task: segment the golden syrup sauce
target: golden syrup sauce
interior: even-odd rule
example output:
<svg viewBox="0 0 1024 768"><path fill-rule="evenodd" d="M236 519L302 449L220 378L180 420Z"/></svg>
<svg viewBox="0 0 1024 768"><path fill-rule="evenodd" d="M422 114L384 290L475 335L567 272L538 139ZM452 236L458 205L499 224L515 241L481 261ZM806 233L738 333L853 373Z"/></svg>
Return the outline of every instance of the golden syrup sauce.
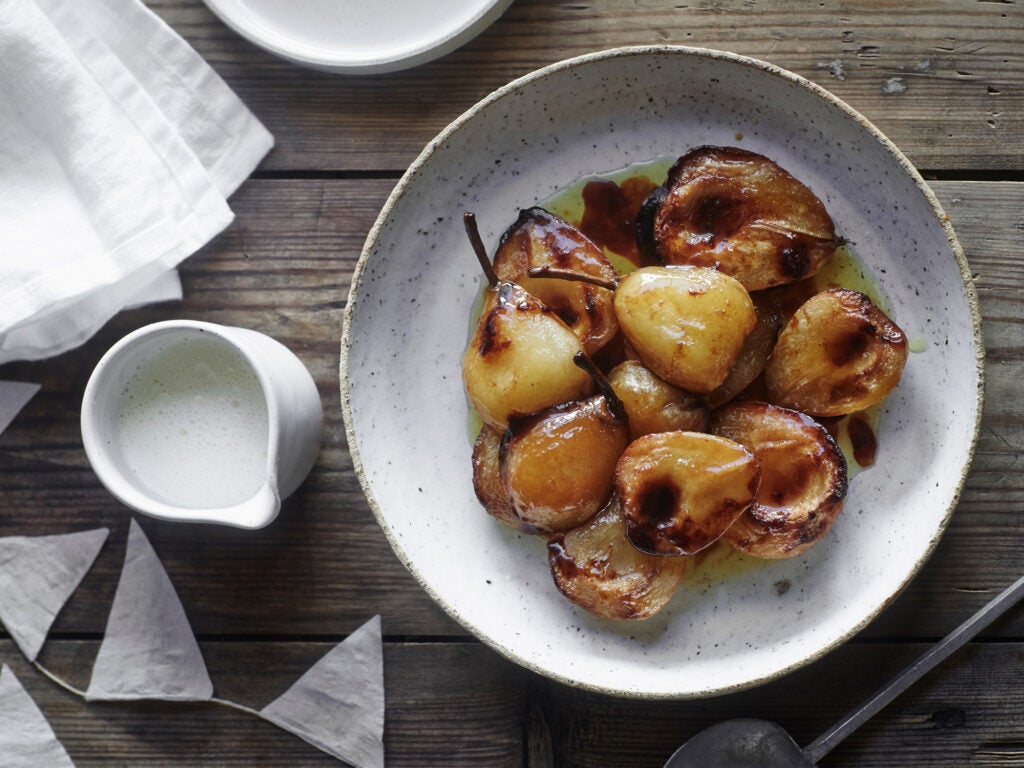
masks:
<svg viewBox="0 0 1024 768"><path fill-rule="evenodd" d="M682 585L682 588L697 589L762 569L769 561L746 554L736 549L723 540L719 539L709 547L689 557L690 568Z"/></svg>

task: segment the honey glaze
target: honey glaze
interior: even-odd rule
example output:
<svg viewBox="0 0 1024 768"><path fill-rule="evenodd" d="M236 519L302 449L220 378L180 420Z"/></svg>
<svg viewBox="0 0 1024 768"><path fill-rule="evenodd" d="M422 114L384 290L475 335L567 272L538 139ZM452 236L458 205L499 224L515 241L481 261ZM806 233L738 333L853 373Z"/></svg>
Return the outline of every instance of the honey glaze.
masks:
<svg viewBox="0 0 1024 768"><path fill-rule="evenodd" d="M689 557L689 568L683 586L692 589L697 589L710 586L715 583L726 581L763 568L769 561L743 553L720 539L707 548Z"/></svg>

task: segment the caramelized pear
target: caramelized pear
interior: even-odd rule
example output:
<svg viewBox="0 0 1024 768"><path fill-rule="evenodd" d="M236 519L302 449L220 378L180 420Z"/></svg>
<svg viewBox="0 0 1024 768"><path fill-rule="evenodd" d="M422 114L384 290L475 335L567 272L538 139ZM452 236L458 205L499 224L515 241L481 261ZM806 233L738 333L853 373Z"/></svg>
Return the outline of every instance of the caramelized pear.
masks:
<svg viewBox="0 0 1024 768"><path fill-rule="evenodd" d="M521 211L516 222L502 235L494 261L494 270L499 279L517 283L556 313L579 337L584 351L591 356L605 346L617 333L617 324L612 304L612 291L590 283L529 278L529 269L543 267L556 267L610 280L615 279L617 273L600 248L569 223L541 208L535 207Z"/></svg>
<svg viewBox="0 0 1024 768"><path fill-rule="evenodd" d="M864 409L885 399L898 383L908 356L907 340L901 329L864 294L843 288L825 290L808 299L794 314L780 333L765 370L765 383L769 397L773 403L816 416L840 416Z"/></svg>
<svg viewBox="0 0 1024 768"><path fill-rule="evenodd" d="M805 414L766 403L745 400L727 405L713 413L712 433L742 444L759 459L761 470L761 479L754 504L726 531L724 538L737 549L757 557L772 559L793 557L805 551L824 536L841 510L848 486L846 461L840 449L827 429Z"/></svg>
<svg viewBox="0 0 1024 768"><path fill-rule="evenodd" d="M733 147L704 146L691 150L674 164L662 191L653 193L651 203L642 209L640 244L652 244L663 263L714 267L738 279L750 292L798 280L814 275L831 258L840 241L835 235L834 224L822 202L809 188L771 160L759 154Z"/></svg>
<svg viewBox="0 0 1024 768"><path fill-rule="evenodd" d="M618 501L613 497L607 506L591 519L580 526L552 537L548 543L549 562L556 586L569 600L592 614L605 619L631 620L648 618L660 611L677 590L683 580L687 566L687 559L680 557L661 557L642 553L630 544L626 537L626 524Z"/></svg>
<svg viewBox="0 0 1024 768"><path fill-rule="evenodd" d="M759 464L755 456L740 444L718 436L691 432L668 432L644 436L632 442L620 458L615 470L615 488L622 505L627 524L627 535L631 543L642 552L663 555L691 555L715 542L754 501L760 478Z"/></svg>
<svg viewBox="0 0 1024 768"><path fill-rule="evenodd" d="M628 423L621 412L616 412L604 395L596 395L585 400L554 406L534 415L513 421L503 437L500 452L501 477L509 493L512 506L524 529L549 532L573 528L591 517L606 504L613 491L612 478L616 463L629 442Z"/></svg>
<svg viewBox="0 0 1024 768"><path fill-rule="evenodd" d="M486 295L479 323L462 359L462 375L468 397L484 422L496 429L505 430L511 416L532 414L552 405L578 399L591 391L590 376L573 363L573 356L582 351L579 339L555 313L515 283L498 281L480 243L471 215L467 215L466 224L478 258L488 274L491 286Z"/></svg>
<svg viewBox="0 0 1024 768"><path fill-rule="evenodd" d="M642 268L623 277L615 293L614 306L622 332L643 363L662 379L684 390L696 393L708 393L723 384L733 366L748 335L757 323L754 307L748 292L737 281L725 274L709 268L688 266Z"/></svg>
<svg viewBox="0 0 1024 768"><path fill-rule="evenodd" d="M590 398L554 406L531 416L513 419L500 444L499 463L501 478L521 527L526 530L550 532L571 529L591 517L606 504L613 491L612 477L616 463L629 441L628 419L622 405L608 382L589 358L580 352L574 362L593 379L601 393Z"/></svg>
<svg viewBox="0 0 1024 768"><path fill-rule="evenodd" d="M708 408L694 396L668 383L658 377L637 360L625 360L609 372L608 379L628 415L631 437L635 439L647 434L672 431L705 431L708 423Z"/></svg>

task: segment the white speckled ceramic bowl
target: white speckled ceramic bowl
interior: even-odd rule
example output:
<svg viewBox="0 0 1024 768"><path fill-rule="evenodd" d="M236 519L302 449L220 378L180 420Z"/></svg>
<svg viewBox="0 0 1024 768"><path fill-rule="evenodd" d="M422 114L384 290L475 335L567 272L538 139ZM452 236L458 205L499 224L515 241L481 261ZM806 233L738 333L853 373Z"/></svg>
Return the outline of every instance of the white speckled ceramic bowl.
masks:
<svg viewBox="0 0 1024 768"><path fill-rule="evenodd" d="M962 251L935 198L902 154L864 118L811 82L767 64L727 53L674 47L616 49L552 65L501 88L460 117L428 145L397 186L370 234L353 280L342 341L342 403L355 467L380 525L402 561L449 615L503 655L539 673L572 685L628 697L685 698L723 693L768 681L823 655L868 623L907 584L935 546L956 504L973 452L981 409L982 347L976 297ZM582 178L705 144L735 144L770 156L816 191L892 303L894 318L925 350L911 356L901 383L887 404L880 427L878 465L854 477L844 511L828 537L804 556L684 587L660 615L641 623L612 623L595 619L566 602L553 585L542 541L512 533L483 512L472 491L468 407L460 376L460 358L469 336L471 308L483 280L463 232L462 212L475 211L490 249L519 212Z"/></svg>

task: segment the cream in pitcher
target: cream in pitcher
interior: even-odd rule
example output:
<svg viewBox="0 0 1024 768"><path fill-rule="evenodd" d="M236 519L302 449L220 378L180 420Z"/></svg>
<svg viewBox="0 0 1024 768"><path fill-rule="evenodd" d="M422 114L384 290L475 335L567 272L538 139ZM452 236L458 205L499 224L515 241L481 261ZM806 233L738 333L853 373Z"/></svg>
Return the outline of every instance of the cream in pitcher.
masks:
<svg viewBox="0 0 1024 768"><path fill-rule="evenodd" d="M128 467L140 483L164 502L190 508L233 506L253 496L265 480L268 444L268 417L266 401L258 379L241 354L225 343L212 338L176 341L141 363L121 393L115 434Z"/></svg>
<svg viewBox="0 0 1024 768"><path fill-rule="evenodd" d="M307 475L317 455L322 427L322 408L314 381L299 359L278 341L253 331L191 321L169 321L148 326L126 336L103 357L87 385L82 408L82 437L89 458L103 484L128 507L167 520L220 523L245 528L260 528L276 518L282 498L289 496Z"/></svg>

